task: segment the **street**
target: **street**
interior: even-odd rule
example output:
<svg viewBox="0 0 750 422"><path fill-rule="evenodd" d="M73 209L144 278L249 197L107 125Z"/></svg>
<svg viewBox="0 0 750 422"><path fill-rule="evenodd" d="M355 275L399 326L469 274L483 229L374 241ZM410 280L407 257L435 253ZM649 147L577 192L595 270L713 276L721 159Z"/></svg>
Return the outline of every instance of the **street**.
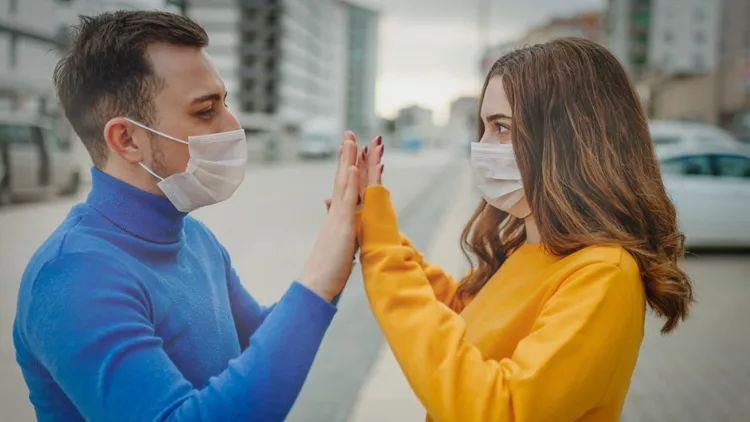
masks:
<svg viewBox="0 0 750 422"><path fill-rule="evenodd" d="M750 254L701 254L687 259L684 265L694 279L698 301L689 320L671 336L659 336L659 321L649 318L642 351L623 414L623 421L726 421L750 421L750 333L746 311L750 290ZM314 243L325 212L324 199L330 195L335 164L331 161L252 166L243 185L231 201L194 213L212 229L231 254L233 262L246 288L262 303L270 303L279 298L302 267ZM385 411L394 406L372 400L392 381L369 381L384 378L405 384L396 365L379 365L386 345L368 308L358 268L355 269L339 305L339 311L325 339L307 383L288 420L298 422L358 422L368 420L363 413L375 403ZM387 153L385 183L391 190L403 230L418 248L456 275L465 268L458 247L459 232L476 200L463 157L439 152L411 154ZM51 202L24 204L0 210L0 347L0 406L3 422L18 422L34 420L26 388L15 363L11 332L18 284L29 257L63 218L75 200L56 200ZM402 419L406 413L393 412L388 418L369 418L373 420L401 421L422 420L423 412L416 401L410 404L418 417ZM381 371L396 371L385 377L381 377Z"/></svg>

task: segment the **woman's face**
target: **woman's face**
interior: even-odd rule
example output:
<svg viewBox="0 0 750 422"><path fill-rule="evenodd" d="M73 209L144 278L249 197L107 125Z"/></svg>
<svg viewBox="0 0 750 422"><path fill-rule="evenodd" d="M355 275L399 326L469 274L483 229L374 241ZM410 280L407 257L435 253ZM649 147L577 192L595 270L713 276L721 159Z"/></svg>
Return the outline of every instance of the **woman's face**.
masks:
<svg viewBox="0 0 750 422"><path fill-rule="evenodd" d="M511 135L513 125L512 110L504 89L502 76L496 76L490 80L487 86L481 108L480 115L484 125L484 133L479 143L491 143L512 144L512 139ZM517 203L507 210L511 215L524 217L529 216L530 212L529 204L525 194Z"/></svg>
<svg viewBox="0 0 750 422"><path fill-rule="evenodd" d="M511 133L513 124L511 107L505 93L502 77L498 76L491 79L487 87L481 107L480 115L484 125L484 132L480 143L511 143Z"/></svg>

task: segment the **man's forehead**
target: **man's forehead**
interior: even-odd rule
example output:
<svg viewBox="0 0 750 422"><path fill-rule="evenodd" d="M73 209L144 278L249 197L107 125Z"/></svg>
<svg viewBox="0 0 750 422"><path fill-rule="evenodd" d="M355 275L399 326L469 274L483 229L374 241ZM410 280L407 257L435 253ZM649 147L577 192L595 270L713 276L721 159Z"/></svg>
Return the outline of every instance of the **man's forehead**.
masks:
<svg viewBox="0 0 750 422"><path fill-rule="evenodd" d="M223 92L223 83L211 59L202 49L194 47L176 46L164 43L154 43L147 48L147 54L152 66L155 75L163 81L165 85L162 93L171 95L191 98L209 93Z"/></svg>

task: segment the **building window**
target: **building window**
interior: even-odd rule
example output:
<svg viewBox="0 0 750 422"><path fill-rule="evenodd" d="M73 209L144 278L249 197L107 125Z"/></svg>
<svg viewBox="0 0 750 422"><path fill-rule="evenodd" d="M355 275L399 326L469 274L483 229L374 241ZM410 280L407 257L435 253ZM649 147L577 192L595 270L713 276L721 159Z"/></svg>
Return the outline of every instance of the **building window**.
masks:
<svg viewBox="0 0 750 422"><path fill-rule="evenodd" d="M701 31L698 31L694 33L694 38L695 42L699 44L703 44L705 41L705 33Z"/></svg>
<svg viewBox="0 0 750 422"><path fill-rule="evenodd" d="M255 104L252 102L247 102L243 103L243 108L245 112L251 112L255 111Z"/></svg>
<svg viewBox="0 0 750 422"><path fill-rule="evenodd" d="M278 20L277 14L274 10L267 15L266 20L267 25L271 26L275 26L277 24Z"/></svg>
<svg viewBox="0 0 750 422"><path fill-rule="evenodd" d="M245 9L244 12L244 19L247 20L251 21L254 20L257 16L257 9Z"/></svg>
<svg viewBox="0 0 750 422"><path fill-rule="evenodd" d="M243 35L243 41L246 43L253 43L256 39L256 33L254 32L248 32Z"/></svg>

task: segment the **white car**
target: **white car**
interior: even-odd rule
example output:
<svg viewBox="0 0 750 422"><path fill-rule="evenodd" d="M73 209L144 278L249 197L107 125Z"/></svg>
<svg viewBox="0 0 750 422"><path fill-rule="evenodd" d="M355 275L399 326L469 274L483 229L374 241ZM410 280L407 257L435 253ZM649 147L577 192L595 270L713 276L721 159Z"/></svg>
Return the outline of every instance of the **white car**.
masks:
<svg viewBox="0 0 750 422"><path fill-rule="evenodd" d="M76 194L81 183L81 167L74 158L70 140L64 140L56 134L50 123L42 119L29 116L3 113L0 117L0 206L17 200L53 194Z"/></svg>
<svg viewBox="0 0 750 422"><path fill-rule="evenodd" d="M695 122L656 120L649 122L649 129L652 140L656 147L681 145L686 147L695 146L715 145L733 147L741 144L732 134L720 128L711 125Z"/></svg>
<svg viewBox="0 0 750 422"><path fill-rule="evenodd" d="M683 146L663 147L657 150L664 182L677 210L680 230L685 234L687 246L693 248L750 248L750 147L741 144L733 146L724 146L710 145L687 147Z"/></svg>

